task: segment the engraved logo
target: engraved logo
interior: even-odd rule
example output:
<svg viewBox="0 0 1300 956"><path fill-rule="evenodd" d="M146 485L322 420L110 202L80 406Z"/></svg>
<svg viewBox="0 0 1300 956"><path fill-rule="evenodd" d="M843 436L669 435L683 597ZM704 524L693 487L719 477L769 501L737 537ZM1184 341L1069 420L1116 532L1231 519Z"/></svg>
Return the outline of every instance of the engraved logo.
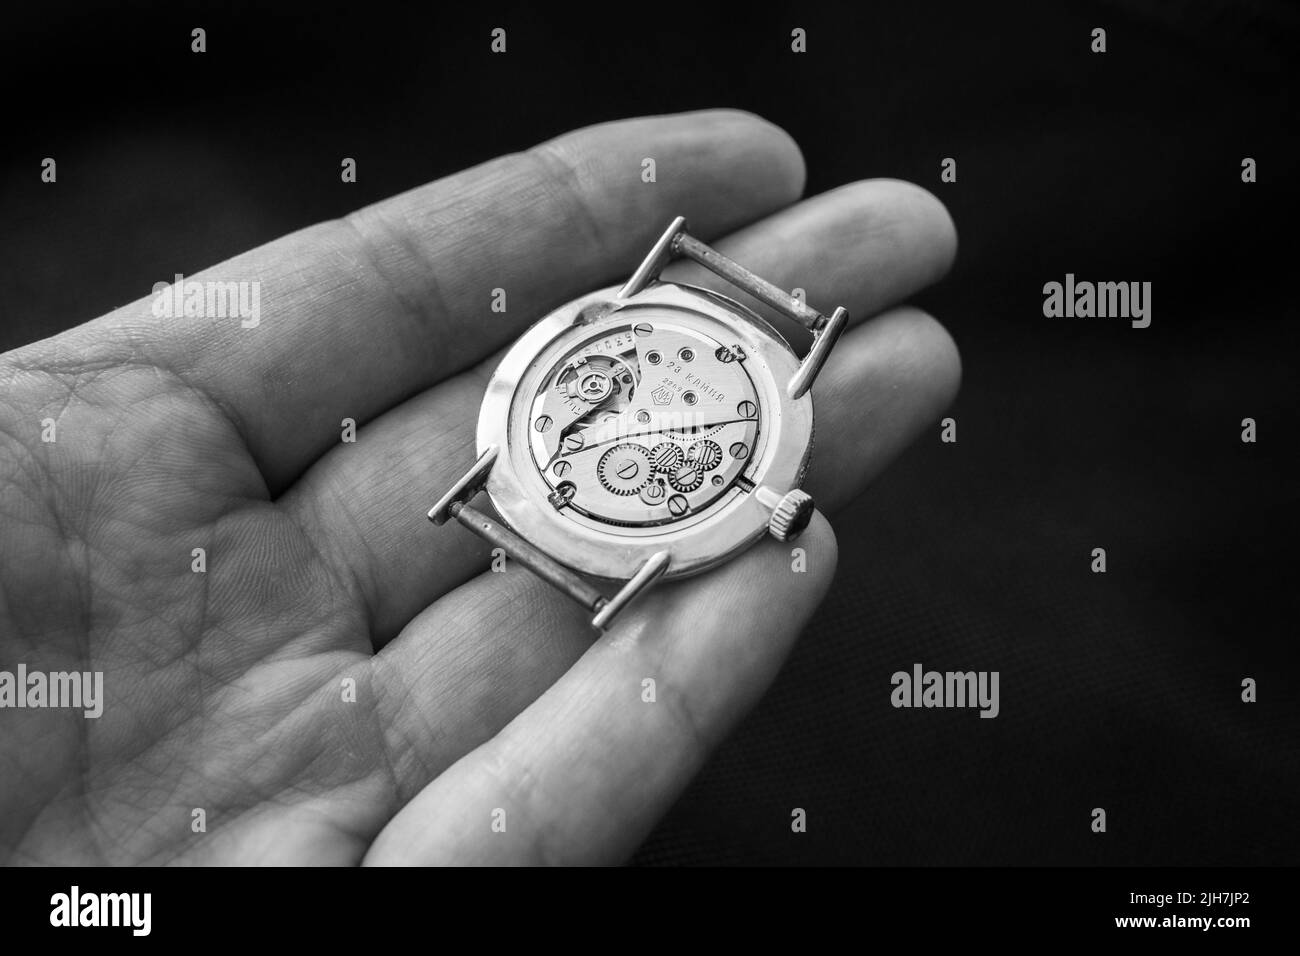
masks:
<svg viewBox="0 0 1300 956"><path fill-rule="evenodd" d="M661 385L652 391L650 397L654 404L659 405L667 405L673 397L675 393L665 385Z"/></svg>

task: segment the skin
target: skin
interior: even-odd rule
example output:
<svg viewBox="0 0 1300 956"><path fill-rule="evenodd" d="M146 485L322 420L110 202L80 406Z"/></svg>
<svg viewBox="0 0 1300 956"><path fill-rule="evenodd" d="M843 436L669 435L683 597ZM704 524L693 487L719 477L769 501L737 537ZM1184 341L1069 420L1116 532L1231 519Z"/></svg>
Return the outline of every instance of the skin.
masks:
<svg viewBox="0 0 1300 956"><path fill-rule="evenodd" d="M103 671L105 707L98 720L69 709L0 709L0 854L10 863L276 864L611 863L628 857L715 747L765 690L834 576L837 543L820 514L800 540L808 571L792 574L790 547L768 539L711 573L657 587L595 639L583 611L520 567L490 574L488 546L454 524L435 530L422 514L473 460L477 404L500 351L531 323L569 298L624 279L674 214L687 215L694 233L783 288L803 287L815 307L847 306L854 319L813 389L818 434L807 488L828 514L851 499L950 404L961 369L952 339L932 317L898 303L944 275L955 255L955 230L943 206L924 189L891 180L862 181L801 202L804 162L788 134L749 113L712 111L610 123L578 131L273 242L190 278L261 281L261 324L245 330L237 319L154 317L150 296L70 331L0 356L0 670ZM725 289L721 282L679 262L665 275ZM641 158L656 158L658 183L640 181ZM492 289L507 290L508 312L491 312ZM340 442L342 418L358 423L356 442ZM642 679L655 679L657 703L642 702ZM206 549L206 573L191 570L193 548ZM802 349L809 336L786 323L781 329ZM42 442L42 421L53 418L57 441ZM355 680L356 702L343 701L344 679ZM505 810L506 832L492 830L495 810ZM194 832L194 809L204 810L206 832Z"/></svg>

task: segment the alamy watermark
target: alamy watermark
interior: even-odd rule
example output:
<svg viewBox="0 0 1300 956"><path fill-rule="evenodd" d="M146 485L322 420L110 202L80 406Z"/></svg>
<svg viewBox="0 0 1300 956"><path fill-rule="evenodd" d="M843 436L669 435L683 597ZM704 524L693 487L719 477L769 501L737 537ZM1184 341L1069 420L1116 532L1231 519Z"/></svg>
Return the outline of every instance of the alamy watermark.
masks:
<svg viewBox="0 0 1300 956"><path fill-rule="evenodd" d="M29 671L25 664L19 664L15 671L0 670L0 708L56 708L82 709L84 718L98 719L103 711L103 672L57 672Z"/></svg>
<svg viewBox="0 0 1300 956"><path fill-rule="evenodd" d="M899 671L892 675L891 705L897 708L979 708L981 718L996 718L1000 712L999 695L999 671L940 672L923 670L922 664L915 663L911 672Z"/></svg>
<svg viewBox="0 0 1300 956"><path fill-rule="evenodd" d="M111 893L83 893L77 885L72 885L68 893L56 893L51 898L50 925L56 927L130 927L134 936L148 936L151 931L151 892Z"/></svg>
<svg viewBox="0 0 1300 956"><path fill-rule="evenodd" d="M1067 273L1064 282L1050 281L1043 285L1043 316L1048 317L1085 318L1096 317L1100 318L1115 317L1130 319L1132 328L1148 328L1151 323L1151 303L1152 285L1151 281L1107 282L1077 281L1073 273Z"/></svg>
<svg viewBox="0 0 1300 956"><path fill-rule="evenodd" d="M241 327L247 329L257 327L260 322L260 281L186 281L182 274L176 274L172 283L158 282L152 288L154 299L151 308L153 316L161 318L198 317L203 318L239 318Z"/></svg>

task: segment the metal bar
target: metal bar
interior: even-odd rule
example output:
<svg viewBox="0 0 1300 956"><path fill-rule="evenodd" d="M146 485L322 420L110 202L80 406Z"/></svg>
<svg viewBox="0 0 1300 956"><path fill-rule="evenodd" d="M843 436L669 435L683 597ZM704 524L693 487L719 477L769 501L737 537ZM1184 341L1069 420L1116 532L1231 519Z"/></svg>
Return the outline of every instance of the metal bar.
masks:
<svg viewBox="0 0 1300 956"><path fill-rule="evenodd" d="M561 565L545 553L503 525L464 502L452 502L448 513L471 531L496 546L503 548L508 556L518 561L534 573L568 595L591 612L599 612L607 602L603 594L576 573Z"/></svg>
<svg viewBox="0 0 1300 956"><path fill-rule="evenodd" d="M657 276L673 255L673 244L679 234L683 234L687 226L685 218L678 215L673 221L619 292L617 297L625 299L642 291Z"/></svg>
<svg viewBox="0 0 1300 956"><path fill-rule="evenodd" d="M627 581L619 591L592 619L592 626L600 630L606 629L616 615L641 594L659 580L668 569L670 558L669 552L661 551L651 556L632 578Z"/></svg>
<svg viewBox="0 0 1300 956"><path fill-rule="evenodd" d="M474 497L482 487L498 454L498 446L490 445L466 474L428 511L428 517L435 525L442 525L449 518L451 505L458 501L466 501Z"/></svg>
<svg viewBox="0 0 1300 956"><path fill-rule="evenodd" d="M697 239L683 232L673 241L674 249L745 291L760 301L795 320L813 332L819 331L827 322L825 316L798 299L723 255Z"/></svg>
<svg viewBox="0 0 1300 956"><path fill-rule="evenodd" d="M848 318L847 310L839 306L823 329L815 335L813 344L787 386L787 393L791 399L799 399L810 389L847 322Z"/></svg>

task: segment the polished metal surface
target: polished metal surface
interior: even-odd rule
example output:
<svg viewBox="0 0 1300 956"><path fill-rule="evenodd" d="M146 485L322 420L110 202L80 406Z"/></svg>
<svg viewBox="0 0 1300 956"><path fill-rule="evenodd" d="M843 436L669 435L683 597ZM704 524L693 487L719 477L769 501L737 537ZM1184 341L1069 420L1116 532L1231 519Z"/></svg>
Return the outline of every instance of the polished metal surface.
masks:
<svg viewBox="0 0 1300 956"><path fill-rule="evenodd" d="M628 603L660 579L693 575L721 563L769 533L784 541L802 532L813 512L812 500L798 489L810 454L813 422L810 389L848 319L844 308L827 317L689 235L680 216L665 231L625 285L593 292L559 308L529 328L506 354L488 384L478 420L478 461L428 513L437 524L454 517L593 611L593 626L604 629ZM802 363L775 329L749 308L717 292L658 278L666 263L678 255L690 258L811 331L815 341ZM484 489L502 521L469 507L468 501ZM581 575L625 582L609 600Z"/></svg>
<svg viewBox="0 0 1300 956"><path fill-rule="evenodd" d="M771 511L751 494L759 484L787 491L800 483L812 440L812 397L790 398L785 387L799 367L798 357L767 322L734 301L711 291L659 280L625 301L617 298L618 289L601 290L563 306L532 327L505 356L487 388L479 419L479 448L501 447L486 489L503 521L568 567L603 578L627 580L654 554L667 550L672 558L664 577L684 577L721 563L766 533ZM568 386L598 368L616 384L595 408ZM685 369L699 367L708 371L687 382ZM682 362L681 348L693 349L690 363ZM658 344L638 347L641 338Z"/></svg>
<svg viewBox="0 0 1300 956"><path fill-rule="evenodd" d="M667 523L702 510L726 492L749 463L723 449L753 446L759 431L762 405L743 362L733 359L734 342L721 342L693 328L690 315L681 315L671 324L644 321L589 340L581 338L543 377L530 411L533 425L529 435L536 469L554 490L565 484L572 489L564 504L589 517L614 524L641 526ZM685 497L684 507L674 493Z"/></svg>

